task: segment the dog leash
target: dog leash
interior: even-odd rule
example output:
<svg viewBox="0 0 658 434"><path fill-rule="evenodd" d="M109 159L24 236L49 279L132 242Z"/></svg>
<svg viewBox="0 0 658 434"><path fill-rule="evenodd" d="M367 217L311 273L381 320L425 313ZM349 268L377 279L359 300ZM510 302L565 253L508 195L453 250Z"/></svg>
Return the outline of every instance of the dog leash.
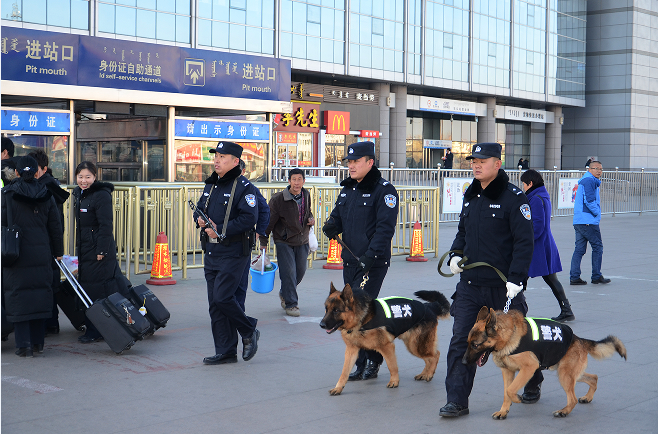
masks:
<svg viewBox="0 0 658 434"><path fill-rule="evenodd" d="M466 256L462 256L462 260L458 261L457 265L464 270L475 268L480 266L484 266L492 268L498 275L505 284L507 283L507 278L500 270L493 266L485 262L475 262L467 265L463 265L469 260ZM463 250L450 250L442 255L439 262L438 267L438 272L441 276L446 277L450 277L454 276L454 273L443 273L441 270L444 260L452 253L463 255ZM508 297L504 308L503 313L508 313L511 303L512 299Z"/></svg>
<svg viewBox="0 0 658 434"><path fill-rule="evenodd" d="M360 260L343 241L340 237L340 235L336 235L335 239L346 249L347 249L349 253L351 253L354 258L358 261ZM369 279L368 275L369 271L364 273L363 279L359 287L363 290L366 284Z"/></svg>

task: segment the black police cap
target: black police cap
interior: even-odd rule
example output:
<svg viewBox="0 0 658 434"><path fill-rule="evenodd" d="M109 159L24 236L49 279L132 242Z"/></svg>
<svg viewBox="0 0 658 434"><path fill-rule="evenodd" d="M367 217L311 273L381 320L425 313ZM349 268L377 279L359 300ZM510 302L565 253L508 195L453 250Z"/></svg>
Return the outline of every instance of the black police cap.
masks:
<svg viewBox="0 0 658 434"><path fill-rule="evenodd" d="M473 145L472 154L465 159L470 160L475 158L484 159L492 158L492 157L500 159L501 157L502 146L497 143L480 143Z"/></svg>
<svg viewBox="0 0 658 434"><path fill-rule="evenodd" d="M219 142L216 148L209 151L211 153L227 154L235 156L235 157L240 158L244 149L239 145L235 143L231 142L227 142L221 141L223 142Z"/></svg>
<svg viewBox="0 0 658 434"><path fill-rule="evenodd" d="M346 157L343 157L348 160L356 160L362 157L366 156L375 157L375 144L370 141L360 142L354 143L348 146L348 152Z"/></svg>

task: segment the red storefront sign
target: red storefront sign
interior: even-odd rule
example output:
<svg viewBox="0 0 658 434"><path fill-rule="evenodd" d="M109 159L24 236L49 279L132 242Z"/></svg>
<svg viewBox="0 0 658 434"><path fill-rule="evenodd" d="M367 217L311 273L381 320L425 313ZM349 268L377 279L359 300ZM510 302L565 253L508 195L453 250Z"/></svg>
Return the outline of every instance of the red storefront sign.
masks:
<svg viewBox="0 0 658 434"><path fill-rule="evenodd" d="M379 136L379 131L365 130L360 130L360 137L367 138L378 138Z"/></svg>
<svg viewBox="0 0 658 434"><path fill-rule="evenodd" d="M329 134L348 135L350 130L350 112L330 111L324 111L324 122L326 129L326 133Z"/></svg>
<svg viewBox="0 0 658 434"><path fill-rule="evenodd" d="M297 142L297 133L281 132L277 132L276 135L276 142L279 143L283 143L296 144Z"/></svg>
<svg viewBox="0 0 658 434"><path fill-rule="evenodd" d="M319 104L311 104L293 103L293 113L276 114L274 120L274 131L277 132L282 131L315 133L319 132L320 127L319 108Z"/></svg>

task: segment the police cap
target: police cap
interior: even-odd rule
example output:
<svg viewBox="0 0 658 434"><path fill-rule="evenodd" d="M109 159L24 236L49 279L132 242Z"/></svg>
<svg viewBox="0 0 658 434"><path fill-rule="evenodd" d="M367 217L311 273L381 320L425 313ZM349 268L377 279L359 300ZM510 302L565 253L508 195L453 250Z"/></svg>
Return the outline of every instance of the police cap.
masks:
<svg viewBox="0 0 658 434"><path fill-rule="evenodd" d="M484 159L492 158L492 157L500 159L501 155L502 148L500 144L496 143L479 143L474 145L473 144L472 155L466 157L466 160L470 160L475 158Z"/></svg>
<svg viewBox="0 0 658 434"><path fill-rule="evenodd" d="M375 157L375 144L370 141L360 142L354 143L348 146L348 151L347 155L344 159L351 160L356 160L362 157L366 156Z"/></svg>
<svg viewBox="0 0 658 434"><path fill-rule="evenodd" d="M244 149L239 145L235 143L222 141L223 142L219 142L216 148L209 151L211 153L227 154L232 155L238 158L240 158Z"/></svg>

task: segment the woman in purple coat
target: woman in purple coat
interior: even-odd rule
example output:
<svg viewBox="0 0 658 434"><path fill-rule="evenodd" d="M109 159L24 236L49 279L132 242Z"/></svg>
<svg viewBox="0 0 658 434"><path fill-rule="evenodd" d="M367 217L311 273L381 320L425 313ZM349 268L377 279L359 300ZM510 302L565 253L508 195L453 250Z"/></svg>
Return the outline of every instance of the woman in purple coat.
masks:
<svg viewBox="0 0 658 434"><path fill-rule="evenodd" d="M528 274L530 278L541 276L551 289L559 303L562 313L551 319L562 322L575 320L575 316L572 311L570 304L565 294L563 287L556 276L562 269L558 250L550 229L551 207L550 197L544 185L543 179L540 173L531 169L521 174L521 181L530 205L534 232L534 249L532 259Z"/></svg>

